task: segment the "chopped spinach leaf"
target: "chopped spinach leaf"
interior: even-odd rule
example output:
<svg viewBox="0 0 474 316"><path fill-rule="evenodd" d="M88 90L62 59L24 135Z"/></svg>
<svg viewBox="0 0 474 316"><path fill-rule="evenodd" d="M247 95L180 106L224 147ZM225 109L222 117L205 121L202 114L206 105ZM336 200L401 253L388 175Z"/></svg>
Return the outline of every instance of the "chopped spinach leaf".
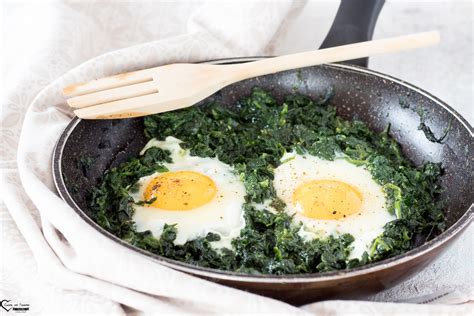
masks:
<svg viewBox="0 0 474 316"><path fill-rule="evenodd" d="M100 226L133 245L168 258L205 267L249 273L280 274L292 274L331 271L356 267L403 253L414 246L414 236L422 234L429 238L444 229L444 218L441 205L436 198L441 191L438 180L442 172L441 165L428 162L417 168L402 155L399 145L390 135L390 125L380 134L372 132L361 120L347 121L336 115L336 108L329 104L334 91L330 88L321 100L314 100L299 94L289 95L282 103L278 103L271 94L257 87L251 95L230 109L215 103L144 117L145 133L147 137L162 140L168 136L173 136L183 141L181 147L189 150L192 155L203 157L217 157L221 161L232 166L246 187L246 202L243 207L246 225L232 242L232 249L214 250L211 243L220 239L220 235L211 233L181 245L175 245L177 226L165 225L159 238L154 237L150 231L136 232L132 218L134 210L129 192L138 190L136 182L142 177L157 172L165 172L164 163L171 163L170 152L154 147L149 149L142 155L106 172L99 186L92 191L90 202L93 218ZM374 240L369 250L359 259L348 259L354 237L348 234L305 240L299 234L302 225L285 212L285 203L277 198L273 185L273 170L280 165L282 156L293 150L300 154L310 154L330 161L341 156L350 162L365 167L385 192L388 211L396 215L397 219L386 224L383 233ZM257 209L255 205L269 200L271 209ZM150 204L152 200L138 203Z"/></svg>

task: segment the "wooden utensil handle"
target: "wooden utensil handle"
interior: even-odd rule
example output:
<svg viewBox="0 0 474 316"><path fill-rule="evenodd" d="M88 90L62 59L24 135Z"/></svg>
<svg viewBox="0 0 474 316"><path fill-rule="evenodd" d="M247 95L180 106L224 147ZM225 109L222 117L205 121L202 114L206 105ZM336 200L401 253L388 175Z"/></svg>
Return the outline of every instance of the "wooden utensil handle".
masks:
<svg viewBox="0 0 474 316"><path fill-rule="evenodd" d="M434 45L440 41L440 37L438 31L431 31L422 33L364 42L323 49L271 58L249 63L232 66L239 70L238 75L236 79L241 80L282 71L328 63L338 62L386 53L391 53Z"/></svg>

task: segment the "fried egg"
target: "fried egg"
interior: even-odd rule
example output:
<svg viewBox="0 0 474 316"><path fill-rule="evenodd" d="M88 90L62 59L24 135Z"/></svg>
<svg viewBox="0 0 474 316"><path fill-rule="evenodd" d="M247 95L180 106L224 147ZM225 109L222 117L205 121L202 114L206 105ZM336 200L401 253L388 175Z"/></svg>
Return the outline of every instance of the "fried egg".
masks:
<svg viewBox="0 0 474 316"><path fill-rule="evenodd" d="M138 191L129 193L135 201L133 218L137 232L150 230L155 237L159 237L165 224L177 224L177 236L174 243L180 245L200 237L204 237L210 232L221 235L221 240L210 243L214 248L218 249L224 247L230 248L232 239L239 236L240 231L245 225L243 213L243 205L245 201L245 188L239 176L235 174L233 168L215 158L207 158L191 156L188 150L184 150L180 146L181 141L173 137L167 137L163 142L153 139L145 146L141 153L152 147L158 147L170 151L172 162L162 164L169 170L165 172L157 172L139 179L137 184ZM137 205L141 201L149 201L149 204Z"/></svg>
<svg viewBox="0 0 474 316"><path fill-rule="evenodd" d="M274 171L274 186L277 196L286 203L286 211L293 215L295 220L303 224L299 234L305 239L322 238L331 235L337 236L349 232L354 238L350 258L360 258L364 251L368 251L372 241L384 231L383 226L396 218L387 211L386 200L382 187L373 180L371 173L362 166L357 166L340 157L332 161L324 160L308 154L301 155L294 152L284 154L281 160L281 164Z"/></svg>

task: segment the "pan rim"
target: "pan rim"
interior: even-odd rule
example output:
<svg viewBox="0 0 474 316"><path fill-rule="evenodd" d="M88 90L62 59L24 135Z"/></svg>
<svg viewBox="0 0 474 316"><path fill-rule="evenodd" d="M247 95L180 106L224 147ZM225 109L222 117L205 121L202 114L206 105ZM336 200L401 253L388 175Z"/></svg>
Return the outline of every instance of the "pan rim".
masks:
<svg viewBox="0 0 474 316"><path fill-rule="evenodd" d="M474 203L470 206L464 214L449 228L431 240L402 254L380 261L352 269L318 273L283 275L256 275L201 267L160 256L134 246L124 241L107 231L92 220L76 203L67 189L62 176L61 164L64 147L69 137L81 120L75 116L61 134L54 148L52 163L53 179L57 190L61 198L68 203L79 216L100 233L116 242L149 258L165 266L184 272L213 279L240 282L251 282L281 284L323 282L335 280L341 280L388 269L392 267L415 259L438 248L456 236L470 224L474 216ZM326 64L322 67L341 68L382 78L406 87L430 99L453 115L467 130L473 136L473 129L467 121L456 111L438 98L423 90L411 84L397 78L362 67L344 64ZM271 57L270 56L230 58L206 61L201 63L219 64L248 62Z"/></svg>

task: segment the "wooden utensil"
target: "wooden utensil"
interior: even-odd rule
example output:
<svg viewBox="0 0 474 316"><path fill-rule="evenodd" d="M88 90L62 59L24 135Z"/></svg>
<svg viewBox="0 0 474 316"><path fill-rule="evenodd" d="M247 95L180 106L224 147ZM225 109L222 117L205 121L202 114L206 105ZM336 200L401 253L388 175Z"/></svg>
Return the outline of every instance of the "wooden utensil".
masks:
<svg viewBox="0 0 474 316"><path fill-rule="evenodd" d="M85 119L106 119L127 118L147 115L180 109L193 105L228 85L249 78L299 68L366 57L386 53L391 53L434 45L439 42L440 38L438 31L434 31L370 41L324 49L275 57L247 63L228 65L190 64L173 64L121 74L67 87L63 91L64 95L71 98L67 99L67 104L76 109L74 113L79 117Z"/></svg>

